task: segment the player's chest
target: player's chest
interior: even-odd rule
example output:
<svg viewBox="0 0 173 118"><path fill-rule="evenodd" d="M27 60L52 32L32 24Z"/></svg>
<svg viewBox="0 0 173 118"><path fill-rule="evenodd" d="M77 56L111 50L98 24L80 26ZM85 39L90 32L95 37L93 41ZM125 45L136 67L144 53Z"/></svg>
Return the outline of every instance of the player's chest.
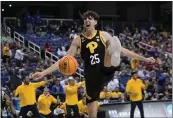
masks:
<svg viewBox="0 0 173 118"><path fill-rule="evenodd" d="M97 38L97 37L91 40L86 39L82 40L81 45L81 47L82 51L86 51L90 53L93 53L104 50L105 48L102 42L99 37Z"/></svg>

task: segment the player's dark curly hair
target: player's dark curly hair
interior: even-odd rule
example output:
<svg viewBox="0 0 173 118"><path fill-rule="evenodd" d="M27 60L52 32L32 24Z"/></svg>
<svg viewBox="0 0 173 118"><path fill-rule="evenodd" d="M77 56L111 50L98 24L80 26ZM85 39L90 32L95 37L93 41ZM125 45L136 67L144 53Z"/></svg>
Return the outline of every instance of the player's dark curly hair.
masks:
<svg viewBox="0 0 173 118"><path fill-rule="evenodd" d="M91 16L92 18L93 16L94 20L99 20L100 17L99 16L96 12L88 10L88 12L87 10L84 14L83 12L82 18L84 19Z"/></svg>

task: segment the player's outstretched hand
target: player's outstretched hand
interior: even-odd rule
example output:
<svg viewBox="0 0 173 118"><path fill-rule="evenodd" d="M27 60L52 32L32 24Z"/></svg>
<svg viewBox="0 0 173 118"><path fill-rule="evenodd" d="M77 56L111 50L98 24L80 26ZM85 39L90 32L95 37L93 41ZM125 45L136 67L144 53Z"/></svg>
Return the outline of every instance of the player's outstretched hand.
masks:
<svg viewBox="0 0 173 118"><path fill-rule="evenodd" d="M156 60L152 57L148 57L150 58L146 58L145 62L146 60L146 62L155 63Z"/></svg>
<svg viewBox="0 0 173 118"><path fill-rule="evenodd" d="M38 78L39 79L44 77L44 74L41 72L37 72L33 74L32 77L34 79Z"/></svg>

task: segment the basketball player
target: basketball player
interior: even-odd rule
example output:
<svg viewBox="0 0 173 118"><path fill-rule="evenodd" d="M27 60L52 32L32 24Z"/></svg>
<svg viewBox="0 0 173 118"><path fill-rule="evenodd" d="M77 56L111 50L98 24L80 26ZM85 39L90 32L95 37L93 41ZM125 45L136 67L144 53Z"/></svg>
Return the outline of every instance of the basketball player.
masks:
<svg viewBox="0 0 173 118"><path fill-rule="evenodd" d="M86 99L88 110L88 114L90 118L94 118L97 117L97 109L99 96L100 92L103 88L103 86L107 84L113 77L118 65L120 64L120 54L133 58L144 61L154 63L155 59L151 57L152 58L146 58L126 49L122 47L121 46L119 39L116 37L113 38L109 33L101 31L96 30L95 27L97 24L99 18L98 14L92 11L88 11L83 14L84 23L84 27L85 31L75 39L73 40L71 45L68 51L67 52L66 56L75 56L79 48L81 51L81 56L84 62L85 67L84 71L85 75L86 87L86 95L87 101ZM33 74L33 78L42 78L42 77L59 69L59 61L57 62L47 69L41 72L37 72Z"/></svg>

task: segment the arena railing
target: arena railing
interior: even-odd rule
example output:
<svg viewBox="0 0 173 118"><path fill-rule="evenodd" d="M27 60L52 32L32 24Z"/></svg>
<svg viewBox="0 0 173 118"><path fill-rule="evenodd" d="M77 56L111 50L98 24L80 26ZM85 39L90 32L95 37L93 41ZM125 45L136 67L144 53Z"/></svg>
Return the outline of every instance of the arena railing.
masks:
<svg viewBox="0 0 173 118"><path fill-rule="evenodd" d="M58 61L59 59L60 58L48 51L46 51L45 54L45 59L49 59L54 63ZM81 74L84 70L78 67L76 74L80 76L80 78L85 77Z"/></svg>
<svg viewBox="0 0 173 118"><path fill-rule="evenodd" d="M131 40L132 42L133 40L133 38L125 35L126 34L120 33L119 36L119 38L123 37L124 39L125 37Z"/></svg>
<svg viewBox="0 0 173 118"><path fill-rule="evenodd" d="M39 54L39 57L41 57L41 48L37 45L30 41L29 40L28 45L29 50L33 50L34 52L35 54L35 52Z"/></svg>
<svg viewBox="0 0 173 118"><path fill-rule="evenodd" d="M150 45L143 42L139 42L139 48L147 50L147 51L151 51L154 47Z"/></svg>
<svg viewBox="0 0 173 118"><path fill-rule="evenodd" d="M55 55L48 51L45 51L45 59L49 59L54 63L58 61L59 59L59 57Z"/></svg>
<svg viewBox="0 0 173 118"><path fill-rule="evenodd" d="M15 31L14 34L14 41L16 41L19 45L20 46L26 47L25 46L25 44L24 37L20 34Z"/></svg>
<svg viewBox="0 0 173 118"><path fill-rule="evenodd" d="M6 21L9 20L17 20L17 18L15 17L4 17L3 20L3 24L5 29L6 27Z"/></svg>
<svg viewBox="0 0 173 118"><path fill-rule="evenodd" d="M58 21L60 24L62 20L63 21L71 21L72 23L73 19L59 19L47 18L41 18L43 23L42 23L43 25L45 21L47 26L48 25L49 25L50 22L48 21Z"/></svg>

